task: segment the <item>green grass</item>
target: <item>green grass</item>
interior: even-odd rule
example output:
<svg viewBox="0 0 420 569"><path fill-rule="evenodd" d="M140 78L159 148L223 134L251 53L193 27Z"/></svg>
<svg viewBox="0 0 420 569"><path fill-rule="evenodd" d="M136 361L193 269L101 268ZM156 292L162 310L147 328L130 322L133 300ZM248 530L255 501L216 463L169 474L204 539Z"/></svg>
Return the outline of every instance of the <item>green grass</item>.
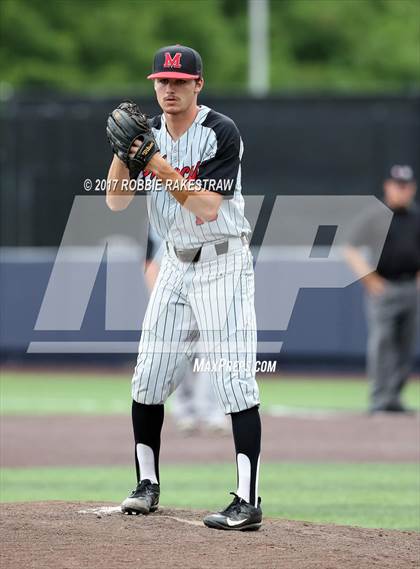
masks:
<svg viewBox="0 0 420 569"><path fill-rule="evenodd" d="M420 490L419 469L417 465L373 464L323 464L269 463L264 465L261 475L261 491L265 516L329 523L411 530L420 530ZM120 502L132 484L133 471L128 467L95 467L91 468L58 468L2 469L1 474L1 500L8 501L68 500ZM220 509L230 498L225 491L233 488L235 473L233 465L228 464L198 465L163 465L161 469L162 494L161 503L165 506L187 508Z"/></svg>
<svg viewBox="0 0 420 569"><path fill-rule="evenodd" d="M0 385L0 414L8 415L89 414L110 414L127 413L130 403L130 376L115 375L51 374L2 373ZM281 377L278 381L268 380L260 381L262 407L265 411L279 406L316 409L365 410L367 403L367 381L355 379L330 379L326 380L308 379L301 377ZM420 409L420 382L414 381L407 386L404 399L409 406Z"/></svg>
<svg viewBox="0 0 420 569"><path fill-rule="evenodd" d="M260 381L261 399L265 408L280 406L296 408L359 411L366 410L368 397L368 382L361 379L343 379L338 377L329 379L306 379L302 377L285 377L275 381ZM411 381L405 391L404 398L407 405L411 407L420 409L420 381Z"/></svg>
<svg viewBox="0 0 420 569"><path fill-rule="evenodd" d="M265 515L273 517L374 527L420 530L420 501L419 466L412 464L321 464L269 463L262 466L261 489ZM2 373L0 384L0 412L4 415L94 414L127 414L130 406L130 375L53 374ZM132 469L128 467L115 467L4 469L0 471L0 501L70 500L120 501L132 484ZM291 376L260 382L263 411L281 406L295 408L365 411L367 402L367 384L364 380L332 378L322 380ZM187 508L220 509L229 498L225 491L232 488L236 476L233 464L195 465L162 465L163 505ZM405 402L412 407L420 408L420 382L412 381L405 390Z"/></svg>

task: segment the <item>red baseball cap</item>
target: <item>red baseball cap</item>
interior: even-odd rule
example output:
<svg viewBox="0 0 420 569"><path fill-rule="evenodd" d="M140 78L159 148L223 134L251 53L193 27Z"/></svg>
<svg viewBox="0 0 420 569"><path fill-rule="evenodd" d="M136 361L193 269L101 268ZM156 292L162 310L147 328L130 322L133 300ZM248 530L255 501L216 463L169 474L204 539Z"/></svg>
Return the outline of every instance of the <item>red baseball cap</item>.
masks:
<svg viewBox="0 0 420 569"><path fill-rule="evenodd" d="M180 45L174 45L161 48L156 53L154 57L153 68L153 72L146 78L151 79L161 78L184 79L197 79L202 77L202 60L200 55L195 49Z"/></svg>

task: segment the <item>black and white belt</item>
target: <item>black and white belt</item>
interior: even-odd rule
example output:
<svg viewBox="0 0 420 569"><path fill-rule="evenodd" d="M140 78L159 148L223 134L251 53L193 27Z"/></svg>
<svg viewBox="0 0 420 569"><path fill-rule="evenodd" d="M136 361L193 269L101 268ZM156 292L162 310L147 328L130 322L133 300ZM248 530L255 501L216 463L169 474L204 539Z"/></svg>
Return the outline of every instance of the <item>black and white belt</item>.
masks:
<svg viewBox="0 0 420 569"><path fill-rule="evenodd" d="M195 248L183 249L176 248L172 243L166 241L166 246L168 253L175 255L181 262L191 263L195 263L199 261L205 261L213 259L220 255L228 253L241 248L249 243L246 234L243 234L239 237L230 237L221 241L204 243L200 246Z"/></svg>

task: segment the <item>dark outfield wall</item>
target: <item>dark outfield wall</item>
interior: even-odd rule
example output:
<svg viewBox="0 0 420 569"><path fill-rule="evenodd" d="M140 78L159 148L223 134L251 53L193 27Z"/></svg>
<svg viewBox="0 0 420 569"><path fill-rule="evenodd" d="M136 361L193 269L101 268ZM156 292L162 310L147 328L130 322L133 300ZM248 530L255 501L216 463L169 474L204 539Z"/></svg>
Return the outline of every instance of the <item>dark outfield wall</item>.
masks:
<svg viewBox="0 0 420 569"><path fill-rule="evenodd" d="M381 194L381 183L389 165L395 162L411 163L420 175L420 96L400 97L280 97L263 100L203 97L202 102L231 116L239 126L245 145L243 164L243 193L265 195L262 229L276 195L333 194ZM105 178L112 155L105 135L106 116L120 101L108 99L61 99L51 96L42 97L27 96L0 103L1 150L0 244L7 247L55 247L59 245L75 194L84 196L83 179ZM275 339L284 342L280 357L285 361L361 362L363 358L366 338L360 285L356 284L344 289L301 289L288 329L277 333ZM103 335L101 293L94 295L80 336L34 332L33 328L48 281L52 259L41 251L26 258L25 251L16 258L14 250L8 249L2 256L0 306L3 317L0 324L0 350L11 353L24 353L30 341L58 340L121 341L138 342L138 332ZM158 111L153 100L132 96L150 115Z"/></svg>
<svg viewBox="0 0 420 569"><path fill-rule="evenodd" d="M281 194L380 194L382 178L392 162L412 163L418 175L420 168L420 96L394 97L280 97L258 100L239 98L202 97L202 102L232 117L239 126L245 145L243 164L243 188L245 193L267 195L266 208L270 209L270 196ZM46 97L23 96L1 103L0 111L1 145L1 245L58 246L75 194L83 194L83 179L104 178L111 158L111 152L105 136L106 116L119 101L108 99L60 99L51 95ZM158 111L155 103L150 99L132 96L150 115Z"/></svg>

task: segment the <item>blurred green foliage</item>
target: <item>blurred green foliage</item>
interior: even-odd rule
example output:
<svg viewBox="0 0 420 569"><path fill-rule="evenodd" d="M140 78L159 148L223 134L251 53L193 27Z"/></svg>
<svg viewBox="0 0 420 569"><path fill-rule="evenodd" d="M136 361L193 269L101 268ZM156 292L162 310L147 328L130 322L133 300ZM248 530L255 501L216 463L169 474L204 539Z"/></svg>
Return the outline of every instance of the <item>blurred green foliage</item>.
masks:
<svg viewBox="0 0 420 569"><path fill-rule="evenodd" d="M203 56L207 86L218 91L244 91L247 85L248 43L247 0L0 0L0 60L1 80L17 88L50 88L67 91L116 93L149 88L146 76L150 69L153 52L164 44L181 43L195 47ZM420 2L416 0L270 0L270 18L271 90L397 91L415 89L420 86Z"/></svg>

